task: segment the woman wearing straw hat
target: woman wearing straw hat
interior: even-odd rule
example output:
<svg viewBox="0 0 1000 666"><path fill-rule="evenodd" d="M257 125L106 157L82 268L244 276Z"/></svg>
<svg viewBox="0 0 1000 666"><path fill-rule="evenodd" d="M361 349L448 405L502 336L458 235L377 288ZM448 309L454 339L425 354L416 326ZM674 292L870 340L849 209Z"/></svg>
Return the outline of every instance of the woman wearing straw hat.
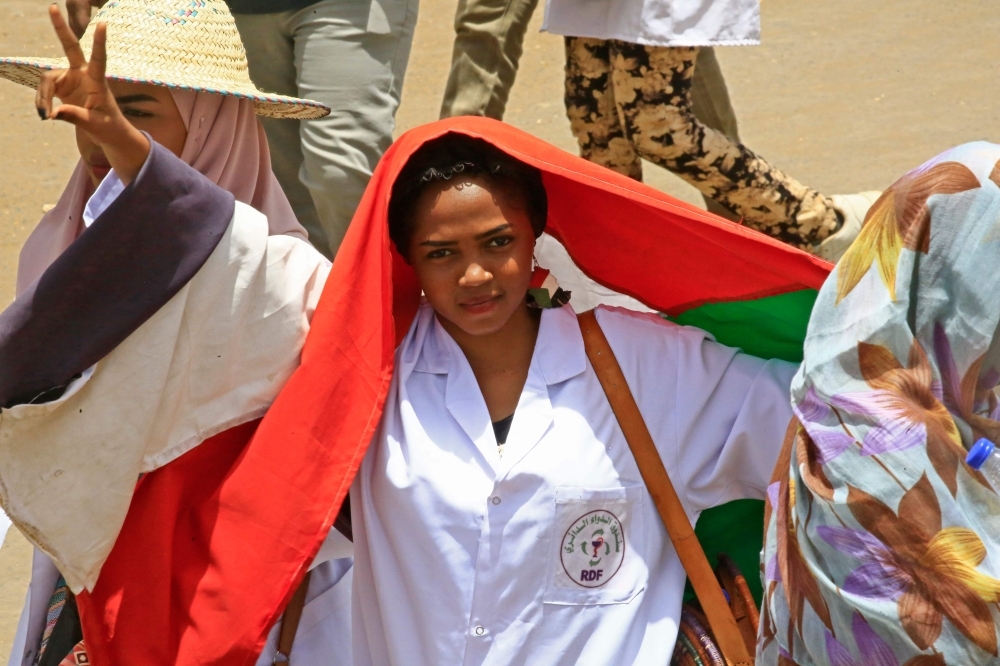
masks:
<svg viewBox="0 0 1000 666"><path fill-rule="evenodd" d="M268 146L257 116L307 119L325 116L330 110L319 102L262 93L250 80L242 43L226 6L220 0L118 0L99 12L96 19L107 22L112 39L108 46L107 73L111 90L129 123L125 126L148 132L152 137L245 203L250 204L268 216L271 232L306 236L272 172ZM108 160L84 131L76 131L82 159L56 207L44 217L22 250L17 283L20 293L84 230L84 204L108 170ZM44 72L66 65L65 59L0 57L0 76L25 85L38 86ZM82 48L89 52L94 29L83 37Z"/></svg>
<svg viewBox="0 0 1000 666"><path fill-rule="evenodd" d="M260 229L270 259L293 260L317 299L330 263L303 242L306 238L271 170L268 148L258 116L307 119L325 115L329 109L315 101L263 94L251 83L238 34L224 3L214 0L119 0L102 9L80 45L72 35L54 4L49 11L68 57L64 59L0 58L0 76L38 88L36 101L40 117L68 121L76 126L81 160L56 207L43 218L22 249L17 278L18 301L37 300L45 281L38 279L53 265L65 265L77 238L98 239L103 231L84 233L138 175L155 143L178 157L241 202L266 215L266 228ZM10 664L59 663L69 650L83 652L76 597L82 585L53 562L53 541L46 550L36 549L29 592L12 652ZM337 663L338 656L349 662L351 560L331 551L315 559L304 617L309 627L299 633L296 662ZM271 344L287 347L283 365L294 367L304 331L291 327L294 335L270 339ZM281 623L276 623L262 644L261 663L272 663ZM0 497L23 531L31 522L8 497ZM88 331L81 325L71 343L87 346ZM100 266L101 258L90 249L84 256L92 267ZM141 257L141 241L120 244ZM57 445L47 450L47 456L63 465ZM225 294L224 304L231 308L239 300L233 293ZM148 359L143 371L155 375L156 359ZM113 297L126 303L110 316L112 320L129 306L120 293ZM72 494L62 497L67 507L75 505ZM60 97L64 105L53 108L52 96ZM265 303L266 294L255 293L254 298ZM84 493L84 507L95 497ZM17 374L8 363L4 375ZM74 514L67 508L62 514L71 520ZM18 458L8 450L3 455L12 460ZM135 275L119 276L125 283ZM269 355L276 351L259 344ZM93 52L89 64L84 52ZM87 511L99 514L91 503ZM114 574L114 553L109 575ZM84 587L94 590L91 580Z"/></svg>
<svg viewBox="0 0 1000 666"><path fill-rule="evenodd" d="M300 222L308 230L312 244L329 257L336 252L376 163L391 143L418 12L418 0L227 0L245 44L253 81L267 89L290 95L306 94L329 105L333 113L318 123L262 121L272 150L273 169ZM80 37L90 20L91 7L101 7L108 0L65 0L72 29Z"/></svg>

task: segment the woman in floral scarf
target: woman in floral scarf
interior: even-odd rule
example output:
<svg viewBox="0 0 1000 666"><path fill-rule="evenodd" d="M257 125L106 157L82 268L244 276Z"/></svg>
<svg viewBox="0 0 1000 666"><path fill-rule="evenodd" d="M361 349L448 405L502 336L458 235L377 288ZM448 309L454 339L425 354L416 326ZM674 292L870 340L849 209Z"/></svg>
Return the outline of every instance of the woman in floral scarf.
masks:
<svg viewBox="0 0 1000 666"><path fill-rule="evenodd" d="M971 143L946 152L900 179L874 204L863 231L819 293L805 344L805 360L792 384L793 405L799 424L791 429L768 494L764 558L765 594L757 663L810 666L930 666L997 663L1000 584L1000 499L983 478L964 463L966 450L978 438L1000 439L1000 412L994 392L1000 374L1000 145Z"/></svg>

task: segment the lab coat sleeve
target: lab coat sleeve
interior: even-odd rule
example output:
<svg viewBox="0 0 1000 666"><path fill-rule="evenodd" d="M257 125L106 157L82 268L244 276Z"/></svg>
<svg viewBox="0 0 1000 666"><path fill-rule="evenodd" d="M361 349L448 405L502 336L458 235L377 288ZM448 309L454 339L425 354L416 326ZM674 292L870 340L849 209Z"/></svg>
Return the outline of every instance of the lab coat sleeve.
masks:
<svg viewBox="0 0 1000 666"><path fill-rule="evenodd" d="M709 334L697 328L677 326L654 314L642 314L616 308L598 308L598 318L609 339L675 487L692 518L705 509L741 498L763 499L792 414L789 389L796 365L782 361L756 358L715 342Z"/></svg>
<svg viewBox="0 0 1000 666"><path fill-rule="evenodd" d="M763 499L787 429L792 417L789 389L796 365L778 360L762 360L717 343L699 329L678 328L675 380L677 384L672 433L664 432L663 442L675 441L677 465L690 508L697 512L736 499Z"/></svg>

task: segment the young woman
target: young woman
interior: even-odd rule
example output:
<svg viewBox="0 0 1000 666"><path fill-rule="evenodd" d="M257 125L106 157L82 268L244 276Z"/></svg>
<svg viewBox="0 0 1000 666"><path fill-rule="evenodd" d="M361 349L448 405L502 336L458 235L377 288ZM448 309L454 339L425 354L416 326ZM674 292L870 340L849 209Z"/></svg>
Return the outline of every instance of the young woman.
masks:
<svg viewBox="0 0 1000 666"><path fill-rule="evenodd" d="M413 270L425 299L400 347L382 422L351 493L356 560L354 613L356 662L377 664L508 663L595 664L668 663L675 639L685 577L584 348L575 313L568 307L534 310L528 297L535 242L545 226L548 202L541 174L480 139L449 133L416 149L393 184L388 223L394 245ZM776 444L791 418L786 392L795 367L787 362L760 360L715 343L703 331L678 327L655 315L601 307L596 314L613 347L689 515L737 498L762 496L777 453Z"/></svg>
<svg viewBox="0 0 1000 666"><path fill-rule="evenodd" d="M161 86L121 79L108 79L108 85L124 118L134 132L143 132L241 201L266 214L271 234L286 234L306 239L305 230L298 222L272 171L269 151L253 100L176 87ZM23 292L97 217L93 214L114 186L116 194L124 183L113 178L93 201L94 211L86 212L84 208L110 171L111 165L102 148L79 126L75 135L81 159L55 207L42 218L23 247L18 266L17 293ZM45 117L59 118L59 111L41 106L38 112Z"/></svg>
<svg viewBox="0 0 1000 666"><path fill-rule="evenodd" d="M231 427L255 423L294 368L330 263L311 248L273 174L259 112L284 118L323 115L317 102L259 94L224 48L243 50L224 4L205 2L192 17L189 2L116 2L102 10L83 41L94 56L89 63L54 5L49 12L69 59L45 65L69 67L45 73L38 59L0 59L0 75L37 86L39 116L74 123L81 160L58 203L35 228L21 252L15 306L61 321L67 337L40 335L35 349L8 345L0 393L21 382L14 394L5 393L0 429L6 436L3 503L36 545L30 586L12 652L10 664L59 663L65 655L110 663L122 663L90 628L83 643L77 605L86 625L102 615L102 590L119 590L114 605L145 632L151 624L161 628L155 641L118 622L115 642L133 664L184 659L169 628L198 624L211 648L187 640L187 649L204 658L227 646L206 626L205 593L185 598L184 571L196 571L195 582L224 566L204 533L188 536L211 553L212 566L170 550L176 535L169 516L178 502L158 490L155 470ZM314 561L296 656L301 664L349 663L350 562L328 549ZM187 206L197 188L189 179L169 188L172 210L155 212L128 193L154 146L190 168L221 196ZM218 441L189 472L196 488L212 488L211 466L224 464L228 455ZM256 649L268 665L275 655L280 625L269 616ZM52 479L52 474L72 482L41 492L49 501L32 501L25 478ZM238 330L244 347L224 363L212 338L232 336ZM132 357L122 340L159 306L159 321L136 331ZM158 54L137 58L135 47L146 39L165 46ZM276 506L269 500L262 509L243 504L241 511L260 520ZM273 605L282 609L287 580L280 575ZM210 376L196 370L199 357L219 363ZM39 395L38 379L63 388L52 395ZM232 252L232 262L206 260L223 247ZM30 314L4 331L10 344L12 331L29 324ZM43 434L18 430L39 423L53 426ZM184 52L204 55L192 73ZM194 488L187 488L188 512L199 504ZM116 232L108 226L116 213L128 217ZM239 623L238 615L222 603L225 621ZM66 374L68 354L85 363ZM66 319L72 299L81 307L71 323ZM267 582L250 574L255 584L266 599ZM139 639L149 653L133 651L129 640ZM31 456L39 441L47 442L44 456ZM128 571L128 561L142 561L144 571ZM179 12L189 15L184 22L162 20ZM75 412L80 420L66 425L65 414ZM136 528L140 521L155 527L150 533ZM175 226L164 237L158 223ZM0 512L0 532L6 532L6 517Z"/></svg>

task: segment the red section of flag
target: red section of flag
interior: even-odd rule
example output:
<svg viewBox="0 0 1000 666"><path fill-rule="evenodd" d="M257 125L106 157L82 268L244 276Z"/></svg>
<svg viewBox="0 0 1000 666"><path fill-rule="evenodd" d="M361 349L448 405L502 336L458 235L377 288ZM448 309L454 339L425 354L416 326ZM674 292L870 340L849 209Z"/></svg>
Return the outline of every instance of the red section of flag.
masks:
<svg viewBox="0 0 1000 666"><path fill-rule="evenodd" d="M392 373L394 350L416 313L420 293L414 274L390 246L386 218L392 183L409 156L423 143L452 130L480 137L542 171L549 202L548 231L562 242L578 265L594 280L662 311L676 313L704 303L758 298L821 285L832 266L759 233L727 221L560 150L510 126L484 118L465 117L436 122L406 133L390 148L376 170L338 254L302 354L302 362L250 440L255 425L242 426L213 437L179 459L145 477L136 492L126 523L93 593L80 596L87 645L94 663L110 666L129 664L251 664L330 528L379 421Z"/></svg>
<svg viewBox="0 0 1000 666"><path fill-rule="evenodd" d="M260 624L256 583L270 584L268 561L289 559L293 554L271 538L275 521L284 520L285 505L272 502L269 495L275 488L273 472L249 459L247 445L261 422L256 420L214 436L166 466L140 479L123 529L93 591L77 595L87 650L94 664L174 664L173 654L182 654L188 657L175 663L238 663L223 659L233 647L229 627L252 621ZM256 485L261 492L249 493L245 490ZM260 548L246 547L258 539ZM270 460L280 467L281 460Z"/></svg>

